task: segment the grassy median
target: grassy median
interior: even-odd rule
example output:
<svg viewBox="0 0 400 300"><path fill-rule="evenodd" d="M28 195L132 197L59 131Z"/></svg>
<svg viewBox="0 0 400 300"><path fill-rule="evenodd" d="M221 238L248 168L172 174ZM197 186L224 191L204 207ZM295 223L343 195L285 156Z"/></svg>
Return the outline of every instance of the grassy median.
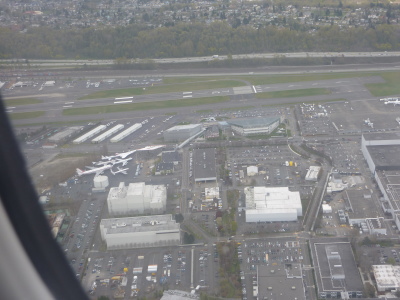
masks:
<svg viewBox="0 0 400 300"><path fill-rule="evenodd" d="M63 115L78 115L99 114L119 112L134 111L148 110L173 108L202 105L213 104L229 101L229 96L215 96L217 97L195 98L191 98L176 100L159 101L149 102L136 103L124 104L118 104L102 106L98 106L79 108L71 108L63 110Z"/></svg>

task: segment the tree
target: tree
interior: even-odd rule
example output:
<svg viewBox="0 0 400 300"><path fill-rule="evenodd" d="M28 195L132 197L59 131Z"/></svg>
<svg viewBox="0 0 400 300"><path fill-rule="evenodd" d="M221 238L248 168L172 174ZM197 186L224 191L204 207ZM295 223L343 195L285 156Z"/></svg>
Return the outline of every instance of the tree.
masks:
<svg viewBox="0 0 400 300"><path fill-rule="evenodd" d="M175 215L175 221L178 223L182 223L184 219L184 216L180 213L176 214Z"/></svg>
<svg viewBox="0 0 400 300"><path fill-rule="evenodd" d="M109 297L105 296L100 296L96 299L99 300L109 300Z"/></svg>
<svg viewBox="0 0 400 300"><path fill-rule="evenodd" d="M366 282L365 285L365 291L367 298L371 298L375 297L375 287L371 284L368 282Z"/></svg>
<svg viewBox="0 0 400 300"><path fill-rule="evenodd" d="M184 244L192 244L194 242L195 238L192 234L188 234L186 231L184 234Z"/></svg>

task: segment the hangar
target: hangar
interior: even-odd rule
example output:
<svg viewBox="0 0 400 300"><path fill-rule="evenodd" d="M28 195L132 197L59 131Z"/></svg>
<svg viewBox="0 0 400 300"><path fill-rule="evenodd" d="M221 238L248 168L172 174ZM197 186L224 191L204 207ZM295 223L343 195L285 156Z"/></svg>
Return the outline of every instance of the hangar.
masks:
<svg viewBox="0 0 400 300"><path fill-rule="evenodd" d="M164 140L167 142L177 142L184 141L188 139L201 131L202 131L202 125L200 124L191 124L187 125L181 125L175 126L164 131L163 134Z"/></svg>
<svg viewBox="0 0 400 300"><path fill-rule="evenodd" d="M244 136L264 134L269 134L273 132L279 125L282 120L278 117L265 117L263 118L255 118L235 119L227 121L230 125L233 131L234 131L240 135Z"/></svg>

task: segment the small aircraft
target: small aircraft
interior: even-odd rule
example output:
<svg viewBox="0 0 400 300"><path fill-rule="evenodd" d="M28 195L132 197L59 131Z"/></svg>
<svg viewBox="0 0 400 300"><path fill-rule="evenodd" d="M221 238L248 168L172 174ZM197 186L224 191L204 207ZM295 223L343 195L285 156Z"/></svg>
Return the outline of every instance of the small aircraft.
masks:
<svg viewBox="0 0 400 300"><path fill-rule="evenodd" d="M400 105L400 100L399 99L395 99L397 100L389 101L384 102L385 105L390 104L394 104L394 106L399 105Z"/></svg>
<svg viewBox="0 0 400 300"><path fill-rule="evenodd" d="M119 167L116 168L119 170L114 172L111 168L110 172L114 175L118 174L116 173L121 173L126 175L128 170L130 169L128 168L123 169Z"/></svg>
<svg viewBox="0 0 400 300"><path fill-rule="evenodd" d="M87 175L87 174L91 174L95 173L95 177L96 177L104 172L105 170L110 169L111 169L113 165L104 165L104 166L97 168L88 167L91 169L89 170L84 171L78 168L76 169L78 176Z"/></svg>
<svg viewBox="0 0 400 300"><path fill-rule="evenodd" d="M132 158L129 158L127 159L114 159L109 161L105 161L93 162L93 164L98 165L102 165L111 164L113 165L118 164L122 164L122 166L128 165L127 164L129 160L132 160Z"/></svg>
<svg viewBox="0 0 400 300"><path fill-rule="evenodd" d="M112 156L102 156L102 159L105 160L110 160L114 158L118 158L118 157L123 159L136 152L138 150L134 150L130 151L122 153L117 153L116 155Z"/></svg>

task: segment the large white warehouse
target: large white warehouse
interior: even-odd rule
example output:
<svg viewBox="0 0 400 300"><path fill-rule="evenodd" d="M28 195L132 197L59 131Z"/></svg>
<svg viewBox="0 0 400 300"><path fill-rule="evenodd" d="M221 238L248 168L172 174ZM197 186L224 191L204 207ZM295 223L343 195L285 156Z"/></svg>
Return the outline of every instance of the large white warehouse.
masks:
<svg viewBox="0 0 400 300"><path fill-rule="evenodd" d="M97 137L92 140L92 143L98 143L103 141L109 137L116 133L124 128L124 125L122 124L117 124L117 125L103 133Z"/></svg>
<svg viewBox="0 0 400 300"><path fill-rule="evenodd" d="M100 125L95 128L91 130L85 134L79 137L73 141L73 144L78 144L82 143L98 134L99 133L107 128L108 127L104 125Z"/></svg>
<svg viewBox="0 0 400 300"><path fill-rule="evenodd" d="M142 124L140 123L136 123L112 138L110 140L111 143L115 143L120 141L127 137L127 136L131 134L142 127Z"/></svg>
<svg viewBox="0 0 400 300"><path fill-rule="evenodd" d="M263 187L245 187L244 191L246 198L246 222L263 222L286 221L296 221L298 216L302 216L302 206L299 192L293 192L289 191L288 187L275 187L271 188Z"/></svg>
<svg viewBox="0 0 400 300"><path fill-rule="evenodd" d="M143 213L157 214L164 213L166 206L166 200L167 196L166 187L163 185L147 185L143 182L134 183L130 183L129 186L125 186L125 182L121 182L118 187L111 188L107 199L109 214L113 216L119 216L131 214L145 214Z"/></svg>
<svg viewBox="0 0 400 300"><path fill-rule="evenodd" d="M159 215L123 218L105 219L101 220L100 225L101 238L107 244L107 250L119 249L140 248L150 247L171 246L180 245L180 225L173 220L171 214L166 215Z"/></svg>

